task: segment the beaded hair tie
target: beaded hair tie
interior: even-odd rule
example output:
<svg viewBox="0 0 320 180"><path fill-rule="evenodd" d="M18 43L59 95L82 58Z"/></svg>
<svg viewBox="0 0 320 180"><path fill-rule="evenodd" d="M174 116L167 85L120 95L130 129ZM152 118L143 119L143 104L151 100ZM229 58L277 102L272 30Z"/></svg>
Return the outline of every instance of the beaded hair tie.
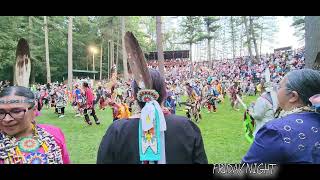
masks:
<svg viewBox="0 0 320 180"><path fill-rule="evenodd" d="M137 94L137 97L138 101L143 102L148 102L153 100L157 100L159 97L159 93L156 91L152 89L141 89L143 90L139 90Z"/></svg>

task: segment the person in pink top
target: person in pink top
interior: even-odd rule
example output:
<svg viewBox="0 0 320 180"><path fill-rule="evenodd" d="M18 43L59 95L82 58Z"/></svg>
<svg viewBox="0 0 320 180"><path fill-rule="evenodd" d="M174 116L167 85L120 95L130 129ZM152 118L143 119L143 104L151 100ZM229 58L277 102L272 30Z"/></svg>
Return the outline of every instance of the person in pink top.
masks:
<svg viewBox="0 0 320 180"><path fill-rule="evenodd" d="M37 124L35 120L35 97L31 90L25 87L19 86L11 86L3 89L0 93L0 164L69 164L70 160L63 132L58 127L50 126L52 125Z"/></svg>
<svg viewBox="0 0 320 180"><path fill-rule="evenodd" d="M94 118L96 124L98 125L101 123L96 115L94 107L94 97L92 89L89 86L87 82L83 82L83 88L85 92L86 102L86 106L84 110L84 114L85 120L89 125L92 125L92 122L90 121L89 114Z"/></svg>

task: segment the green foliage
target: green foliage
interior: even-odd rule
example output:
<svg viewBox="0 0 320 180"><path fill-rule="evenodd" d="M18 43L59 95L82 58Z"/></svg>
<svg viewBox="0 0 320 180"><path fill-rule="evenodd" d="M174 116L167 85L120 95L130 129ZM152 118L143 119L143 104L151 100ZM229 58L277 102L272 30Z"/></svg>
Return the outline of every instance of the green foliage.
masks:
<svg viewBox="0 0 320 180"><path fill-rule="evenodd" d="M28 39L33 67L33 74L37 83L46 83L45 43L44 36L44 16L0 16L0 80L7 79L12 80L13 76L13 66L15 62L15 51L18 40L22 37ZM89 46L94 46L99 50L95 57L95 67L99 68L100 50L101 43L103 47L103 70L102 74L105 78L109 70L108 65L108 53L109 55L108 41L113 41L115 45L114 47L115 61L118 52L118 72L121 73L122 69L122 47L119 16L75 16L73 22L73 65L74 69L78 69L87 70L87 64L90 71L92 68L92 54L89 50ZM167 17L163 16L163 34L164 50L177 50L188 49L191 44L214 39L216 47L225 53L230 53L232 41L229 35L231 31L230 24L230 17L224 16L195 16ZM50 63L52 81L61 81L67 77L67 46L68 18L65 16L48 16L49 59ZM126 31L132 31L138 40L141 47L144 52L156 51L156 24L154 16L128 16L126 19ZM274 17L254 16L254 34L260 44L261 31L263 42L268 41L273 39L273 35L277 28ZM244 37L245 35L242 29L243 23L240 16L233 16L234 32L234 41L239 44L241 42L245 44L245 37L243 41L239 41L240 37ZM303 18L299 17L294 25L304 30ZM178 24L177 28L172 26L171 20L176 20Z"/></svg>
<svg viewBox="0 0 320 180"><path fill-rule="evenodd" d="M157 50L156 41L156 24L155 17L139 16L131 16L126 18L126 27L127 31L132 31L137 39L141 47L144 52L155 51Z"/></svg>
<svg viewBox="0 0 320 180"><path fill-rule="evenodd" d="M298 37L300 41L304 40L305 36L305 16L293 16L292 19L293 17L293 22L291 26L293 26L295 30L295 31L294 35Z"/></svg>
<svg viewBox="0 0 320 180"><path fill-rule="evenodd" d="M44 39L44 27L43 16L14 16L2 16L0 19L0 79L13 79L13 66L15 62L15 51L18 40L22 37L28 39L33 67L33 72L36 82L42 83L46 83L46 73ZM74 69L86 69L88 60L90 70L92 67L92 55L89 50L89 46L93 46L98 47L99 51L95 59L96 67L99 67L100 51L100 46L103 42L103 77L106 77L108 72L107 63L109 50L106 43L110 40L113 40L115 44L115 57L116 55L116 46L118 45L119 64L121 64L122 58L121 54L120 25L120 17L114 16L83 16L79 17L75 16L73 24L73 61ZM65 16L48 16L49 59L50 63L52 81L61 81L67 77L67 46L68 18ZM155 41L150 41L150 37L138 27L142 20L146 23L146 27L152 24L152 18L142 17L128 17L127 25L128 29L135 32L144 50L148 51L156 49ZM155 21L153 27L149 28L149 33L155 30ZM31 20L31 28L29 26L30 22Z"/></svg>
<svg viewBox="0 0 320 180"><path fill-rule="evenodd" d="M0 74L0 78L1 80L5 79L12 80L13 78L13 67L15 63L15 58L16 48L18 41L21 37L26 37L28 33L27 29L28 27L28 17L26 16L15 17L13 16L1 16L0 19Z"/></svg>
<svg viewBox="0 0 320 180"><path fill-rule="evenodd" d="M263 40L265 40L269 42L272 42L275 34L278 30L278 24L276 21L276 17L274 16L253 16L253 27L255 36L257 39L261 38L261 32L262 30L262 34Z"/></svg>
<svg viewBox="0 0 320 180"><path fill-rule="evenodd" d="M181 24L181 30L180 34L184 37L184 41L183 43L187 44L191 44L195 43L199 41L201 36L203 36L202 24L202 20L200 16L185 16L187 17L183 17Z"/></svg>
<svg viewBox="0 0 320 180"><path fill-rule="evenodd" d="M200 36L200 40L207 39L211 40L212 39L217 37L213 34L211 33L215 33L221 26L218 24L217 23L220 19L219 17L215 16L207 16L203 17L203 20L206 31L206 33L204 33Z"/></svg>

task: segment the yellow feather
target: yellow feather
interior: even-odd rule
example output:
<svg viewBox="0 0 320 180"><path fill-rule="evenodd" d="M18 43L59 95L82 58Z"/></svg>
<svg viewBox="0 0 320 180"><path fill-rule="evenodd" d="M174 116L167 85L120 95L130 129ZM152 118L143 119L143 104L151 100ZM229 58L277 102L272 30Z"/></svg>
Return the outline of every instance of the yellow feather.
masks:
<svg viewBox="0 0 320 180"><path fill-rule="evenodd" d="M148 115L146 119L147 124L150 124L151 122L149 115Z"/></svg>

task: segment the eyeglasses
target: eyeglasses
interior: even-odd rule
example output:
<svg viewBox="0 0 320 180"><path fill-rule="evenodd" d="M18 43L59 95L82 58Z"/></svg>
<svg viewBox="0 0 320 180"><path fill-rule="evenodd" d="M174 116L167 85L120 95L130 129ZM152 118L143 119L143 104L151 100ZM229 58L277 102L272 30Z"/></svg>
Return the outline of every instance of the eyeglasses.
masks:
<svg viewBox="0 0 320 180"><path fill-rule="evenodd" d="M24 118L26 112L34 107L32 106L30 107L29 107L26 109L13 109L8 112L3 110L0 110L0 121L2 121L6 116L8 113L12 118L16 119L20 119Z"/></svg>
<svg viewBox="0 0 320 180"><path fill-rule="evenodd" d="M283 86L276 84L278 85L274 85L273 88L277 93L281 88L287 88Z"/></svg>

